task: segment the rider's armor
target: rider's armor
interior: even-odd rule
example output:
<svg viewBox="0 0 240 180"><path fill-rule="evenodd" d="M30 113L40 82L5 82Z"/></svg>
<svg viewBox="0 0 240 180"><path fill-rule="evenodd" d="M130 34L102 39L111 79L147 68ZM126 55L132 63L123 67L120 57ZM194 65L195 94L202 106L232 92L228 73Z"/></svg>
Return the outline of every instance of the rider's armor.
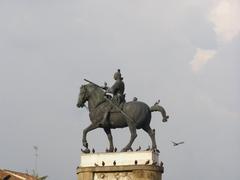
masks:
<svg viewBox="0 0 240 180"><path fill-rule="evenodd" d="M125 96L124 92L125 88L124 82L122 81L123 79L120 72L120 69L117 69L119 70L115 73L114 74L115 83L111 86L113 87L107 89L106 92L109 93L113 94L113 96L111 100L114 104L120 108L122 107L123 103L125 103ZM110 111L115 112L116 110L117 109L113 107L115 106L110 106L110 109L106 111L106 112L104 116L103 120L101 124L109 123L107 121L109 113Z"/></svg>
<svg viewBox="0 0 240 180"><path fill-rule="evenodd" d="M122 79L117 79L111 88L110 88L106 91L113 94L112 102L118 106L122 103L125 102L125 97L124 92L125 88L124 81L123 83Z"/></svg>

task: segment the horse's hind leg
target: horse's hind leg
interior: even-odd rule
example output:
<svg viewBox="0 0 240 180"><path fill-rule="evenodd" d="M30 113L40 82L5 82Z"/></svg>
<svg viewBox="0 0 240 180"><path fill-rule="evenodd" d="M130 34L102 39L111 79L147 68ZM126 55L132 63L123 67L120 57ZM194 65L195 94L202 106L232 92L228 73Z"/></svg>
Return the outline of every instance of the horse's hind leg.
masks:
<svg viewBox="0 0 240 180"><path fill-rule="evenodd" d="M130 140L126 147L125 147L120 151L125 152L129 150L133 150L132 149L131 147L134 141L137 136L136 129L135 125L132 123L127 124L129 125L129 127L131 135Z"/></svg>
<svg viewBox="0 0 240 180"><path fill-rule="evenodd" d="M111 129L109 128L104 128L104 130L107 135L109 141L110 147L109 148L109 152L113 152L114 151L113 140L111 132Z"/></svg>
<svg viewBox="0 0 240 180"><path fill-rule="evenodd" d="M142 129L148 133L151 139L152 143L152 150L157 150L157 147L155 137L155 130L154 129L150 129L152 128L148 125L147 125L142 128Z"/></svg>

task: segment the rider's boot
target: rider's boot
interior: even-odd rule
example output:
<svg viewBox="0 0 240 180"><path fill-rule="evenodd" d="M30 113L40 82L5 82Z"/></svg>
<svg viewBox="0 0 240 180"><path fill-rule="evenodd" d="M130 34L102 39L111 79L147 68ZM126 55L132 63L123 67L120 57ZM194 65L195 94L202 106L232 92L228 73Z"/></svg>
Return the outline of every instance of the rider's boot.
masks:
<svg viewBox="0 0 240 180"><path fill-rule="evenodd" d="M108 121L109 111L105 112L105 113L103 117L103 119L100 123L101 126L105 126L108 125Z"/></svg>

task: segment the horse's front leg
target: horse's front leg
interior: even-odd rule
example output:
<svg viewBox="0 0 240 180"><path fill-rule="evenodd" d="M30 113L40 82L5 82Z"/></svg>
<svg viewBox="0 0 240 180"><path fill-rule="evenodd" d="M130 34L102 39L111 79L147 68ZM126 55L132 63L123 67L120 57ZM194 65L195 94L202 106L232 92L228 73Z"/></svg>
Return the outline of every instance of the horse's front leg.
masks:
<svg viewBox="0 0 240 180"><path fill-rule="evenodd" d="M108 151L111 152L113 152L114 151L113 140L111 132L111 129L109 128L104 128L104 130L107 135L109 142L110 146Z"/></svg>
<svg viewBox="0 0 240 180"><path fill-rule="evenodd" d="M97 124L92 124L90 125L86 128L83 130L83 134L82 141L83 146L87 149L83 150L84 152L89 153L90 151L88 148L87 137L87 133L99 127L99 125Z"/></svg>

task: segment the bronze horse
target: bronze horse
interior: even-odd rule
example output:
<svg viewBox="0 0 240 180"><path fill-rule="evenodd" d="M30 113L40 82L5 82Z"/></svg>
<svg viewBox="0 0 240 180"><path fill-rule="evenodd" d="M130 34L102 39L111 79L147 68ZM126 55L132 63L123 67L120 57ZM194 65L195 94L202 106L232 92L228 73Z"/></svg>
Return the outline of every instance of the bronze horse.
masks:
<svg viewBox="0 0 240 180"><path fill-rule="evenodd" d="M107 98L104 91L96 85L92 84L88 84L80 86L80 92L78 100L77 107L84 107L86 101L88 101L89 115L91 123L87 128L83 130L83 134L82 141L83 145L86 149L82 152L89 153L88 145L86 137L88 132L100 127L104 129L104 130L107 135L110 145L108 151L113 153L114 149L113 142L112 138L111 129L129 127L131 135L130 141L121 151L126 152L124 151L132 150L131 146L132 146L133 142L137 136L136 129L142 129L148 133L151 139L152 143L152 150L157 150L157 147L155 137L155 130L150 127L151 116L151 112L158 111L162 114L163 118L162 122L166 122L169 117L166 113L163 107L159 106L157 102L152 108L143 102L137 101L133 101L127 102L123 104L122 110L118 110L113 108L112 109L108 117L108 123L104 124L101 124L106 109L113 105L108 101L111 99L105 99Z"/></svg>

